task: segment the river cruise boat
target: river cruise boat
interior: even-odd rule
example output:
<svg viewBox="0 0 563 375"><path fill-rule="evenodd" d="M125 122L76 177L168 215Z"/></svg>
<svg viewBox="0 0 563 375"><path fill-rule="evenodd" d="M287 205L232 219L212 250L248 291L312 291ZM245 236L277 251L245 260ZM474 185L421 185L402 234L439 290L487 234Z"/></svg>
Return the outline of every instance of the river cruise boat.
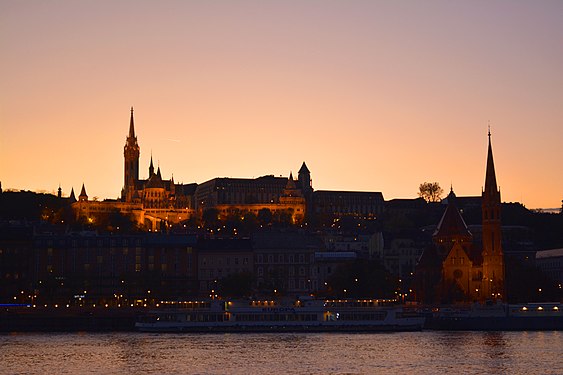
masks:
<svg viewBox="0 0 563 375"><path fill-rule="evenodd" d="M394 331L414 331L422 329L425 318L413 310L405 310L402 306L392 305L390 300L323 300L308 298L302 298L292 302L235 300L231 301L219 300L192 302L162 302L159 307L140 318L136 325L137 330L144 332L277 332L281 331L298 332L336 331L351 332Z"/></svg>

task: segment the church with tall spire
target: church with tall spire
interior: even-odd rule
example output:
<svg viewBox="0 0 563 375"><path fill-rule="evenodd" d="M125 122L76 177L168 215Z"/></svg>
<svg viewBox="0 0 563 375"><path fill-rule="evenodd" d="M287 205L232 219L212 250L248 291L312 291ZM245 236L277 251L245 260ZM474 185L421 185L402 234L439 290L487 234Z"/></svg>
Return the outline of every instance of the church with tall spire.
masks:
<svg viewBox="0 0 563 375"><path fill-rule="evenodd" d="M483 265L483 295L487 298L505 300L504 275L504 255L502 247L501 230L501 199L500 190L497 186L496 176L491 141L491 134L489 129L488 138L488 151L486 171L485 184L482 194L482 209Z"/></svg>
<svg viewBox="0 0 563 375"><path fill-rule="evenodd" d="M118 211L123 214L130 215L139 225L144 226L151 230L157 230L165 224L182 222L189 219L194 214L193 197L197 184L176 184L173 178L167 180L162 178L160 165L155 174L152 156L151 156L147 179L139 179L139 167L140 149L135 130L134 110L131 106L130 113L129 129L124 146L124 181L120 199L118 200L91 201L86 194L84 184L78 201L73 206L78 216L87 217L90 222L109 212Z"/></svg>
<svg viewBox="0 0 563 375"><path fill-rule="evenodd" d="M476 301L505 300L504 275L504 259L501 238L501 204L500 191L497 186L491 141L490 130L488 136L488 149L484 188L482 192L482 243L476 243L457 206L453 187L443 203L448 203L433 235L433 245L425 250L416 268L415 281L417 298L420 302L433 303L472 302Z"/></svg>
<svg viewBox="0 0 563 375"><path fill-rule="evenodd" d="M124 184L121 195L122 200L129 202L133 201L133 196L137 187L137 182L139 179L139 164L140 150L135 133L134 124L134 110L131 106L130 122L129 131L124 148Z"/></svg>
<svg viewBox="0 0 563 375"><path fill-rule="evenodd" d="M77 217L85 217L91 222L96 220L96 216L102 216L115 211L131 216L139 225L152 230L171 224L181 223L195 216L201 219L205 210L217 210L219 219L224 219L232 215L257 214L262 210L267 210L280 217L289 217L292 223L300 223L311 214L375 218L382 212L383 196L378 192L314 191L310 171L304 161L298 172L298 177L295 181L291 172L288 177L269 175L253 178L215 178L200 184L195 183L187 184L176 183L173 177L164 180L159 164L155 173L152 152L146 180L140 178L139 162L141 150L137 139L133 106L130 110L129 128L123 151L124 163L123 185L119 199L99 201L95 199L89 200L86 194L80 196L79 201L73 204ZM85 194L85 185L81 188Z"/></svg>

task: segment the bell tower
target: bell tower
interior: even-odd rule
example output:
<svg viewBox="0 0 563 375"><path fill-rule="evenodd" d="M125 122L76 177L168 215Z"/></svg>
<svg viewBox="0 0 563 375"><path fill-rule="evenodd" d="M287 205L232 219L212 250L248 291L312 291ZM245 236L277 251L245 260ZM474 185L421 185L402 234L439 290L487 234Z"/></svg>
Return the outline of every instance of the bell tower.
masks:
<svg viewBox="0 0 563 375"><path fill-rule="evenodd" d="M501 200L500 191L497 186L491 142L491 134L489 129L488 136L488 150L485 185L482 194L482 215L483 263L483 278L482 282L483 296L484 300L506 300L504 284L505 280L504 271L504 257L501 239Z"/></svg>
<svg viewBox="0 0 563 375"><path fill-rule="evenodd" d="M122 190L122 200L128 202L132 201L139 177L139 161L140 149L138 145L137 138L135 135L134 124L133 107L131 107L130 124L129 132L124 149L124 186Z"/></svg>
<svg viewBox="0 0 563 375"><path fill-rule="evenodd" d="M310 219L313 213L313 190L311 176L310 172L304 161L301 167L298 172L297 186L301 191L306 203L305 208L306 218Z"/></svg>

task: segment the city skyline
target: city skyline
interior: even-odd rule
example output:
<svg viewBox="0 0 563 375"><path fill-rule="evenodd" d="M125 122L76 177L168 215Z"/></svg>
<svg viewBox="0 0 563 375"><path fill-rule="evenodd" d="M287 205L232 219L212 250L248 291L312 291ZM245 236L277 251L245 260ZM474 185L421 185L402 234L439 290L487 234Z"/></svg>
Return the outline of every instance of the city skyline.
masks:
<svg viewBox="0 0 563 375"><path fill-rule="evenodd" d="M480 196L486 163L487 128L490 123L502 201L518 201L530 208L559 208L563 197L563 176L559 173L561 160L563 77L559 74L563 61L561 3L494 2L485 4L454 4L438 1L408 5L383 2L237 2L201 3L163 2L77 3L62 1L55 4L0 2L0 45L5 57L0 63L0 78L7 88L0 93L0 179L3 188L55 192L60 184L66 196L72 187L77 195L83 182L90 197L117 198L123 186L123 148L129 124L129 107L135 107L135 124L140 150L139 177L146 178L151 155L165 177L184 183L201 183L216 177L287 176L306 161L316 190L381 191L385 199L416 197L420 182L437 181L447 191L451 184L458 195Z"/></svg>

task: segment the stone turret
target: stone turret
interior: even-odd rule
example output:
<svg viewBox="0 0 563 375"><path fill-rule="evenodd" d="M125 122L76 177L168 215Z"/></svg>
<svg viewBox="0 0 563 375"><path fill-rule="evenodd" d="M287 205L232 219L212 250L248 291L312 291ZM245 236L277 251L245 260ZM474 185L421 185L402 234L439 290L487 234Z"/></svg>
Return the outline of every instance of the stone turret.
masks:
<svg viewBox="0 0 563 375"><path fill-rule="evenodd" d="M83 202L88 201L88 196L86 192L84 183L83 182L81 192L79 196L79 202ZM73 192L72 193L73 195Z"/></svg>

